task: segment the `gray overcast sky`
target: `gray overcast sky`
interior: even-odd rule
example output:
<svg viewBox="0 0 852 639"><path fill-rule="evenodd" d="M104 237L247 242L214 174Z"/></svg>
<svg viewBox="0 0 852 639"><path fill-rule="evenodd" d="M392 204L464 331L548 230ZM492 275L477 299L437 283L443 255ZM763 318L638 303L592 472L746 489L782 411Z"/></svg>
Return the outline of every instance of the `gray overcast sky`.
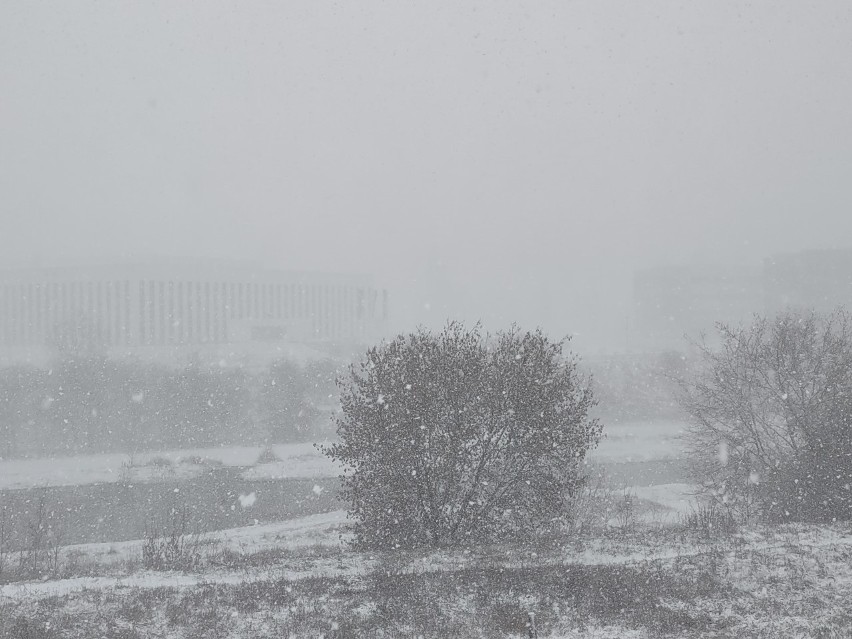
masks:
<svg viewBox="0 0 852 639"><path fill-rule="evenodd" d="M227 2L5 2L0 5L0 245L4 262L50 263L60 257L168 254L252 258L280 267L373 272L392 289L396 327L442 322L448 315L484 320L491 329L513 321L579 334L578 347L605 348L618 339L629 305L631 271L636 267L681 260L755 262L771 251L852 244L852 4L848 0L731 2L590 1L584 2Z"/></svg>

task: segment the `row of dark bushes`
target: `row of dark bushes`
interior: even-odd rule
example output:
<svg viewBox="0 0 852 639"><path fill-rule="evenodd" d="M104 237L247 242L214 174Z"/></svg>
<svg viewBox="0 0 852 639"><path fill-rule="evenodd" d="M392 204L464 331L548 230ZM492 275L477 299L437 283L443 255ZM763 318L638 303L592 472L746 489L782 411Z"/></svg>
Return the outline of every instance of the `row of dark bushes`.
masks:
<svg viewBox="0 0 852 639"><path fill-rule="evenodd" d="M143 450L171 447L299 441L326 434L333 428L327 414L336 407L336 365L332 359L302 365L282 359L259 373L236 367L204 366L196 362L179 369L132 360L114 360L95 353L67 351L48 368L21 366L0 369L0 458L47 454ZM671 418L678 414L669 374L680 359L669 355L594 360L589 363L602 416L623 419Z"/></svg>
<svg viewBox="0 0 852 639"><path fill-rule="evenodd" d="M149 449L297 441L315 438L323 428L330 428L328 414L334 405L336 365L330 360L301 365L290 361L279 361L258 373L242 369L194 364L178 369L136 361L90 357L65 357L48 368L18 366L0 370L0 458L53 454L72 454L116 451L129 452Z"/></svg>

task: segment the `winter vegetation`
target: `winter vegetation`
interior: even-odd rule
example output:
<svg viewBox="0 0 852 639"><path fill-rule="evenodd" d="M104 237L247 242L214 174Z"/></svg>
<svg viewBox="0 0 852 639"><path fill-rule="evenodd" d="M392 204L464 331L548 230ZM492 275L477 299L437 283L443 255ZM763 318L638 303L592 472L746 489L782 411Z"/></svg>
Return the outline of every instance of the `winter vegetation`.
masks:
<svg viewBox="0 0 852 639"><path fill-rule="evenodd" d="M852 0L445 2L0 0L0 639L852 639Z"/></svg>
<svg viewBox="0 0 852 639"><path fill-rule="evenodd" d="M542 637L842 637L849 626L848 598L852 593L852 531L848 524L755 526L740 530L715 525L715 514L697 514L665 527L625 519L624 527L598 526L524 544L486 544L460 549L391 550L359 552L349 549L344 513L181 538L181 518L174 519L175 529L135 542L62 548L60 572L34 581L16 581L0 587L0 637L76 637L217 636L221 637L420 636L528 637L532 634ZM163 544L162 561L146 564L145 546Z"/></svg>
<svg viewBox="0 0 852 639"><path fill-rule="evenodd" d="M337 420L338 442L326 448L327 455L344 466L342 494L353 516L355 533L359 546L390 549L466 545L520 537L548 528L560 518L581 486L585 455L599 440L601 425L588 414L595 400L577 373L575 360L563 355L563 342L551 342L539 331L525 334L515 328L491 337L482 335L478 327L469 330L453 322L437 335L422 329L369 351L366 359L341 380L342 415Z"/></svg>
<svg viewBox="0 0 852 639"><path fill-rule="evenodd" d="M852 318L846 310L823 315L812 312L788 312L771 319L756 316L750 326L736 327L720 325L721 348L700 347L701 365L696 374L683 380L683 404L692 421L687 440L692 459L693 477L739 521L832 521L852 519Z"/></svg>
<svg viewBox="0 0 852 639"><path fill-rule="evenodd" d="M200 448L238 443L251 444L315 441L327 421L325 414L334 403L336 364L330 360L310 362L303 365L285 359L275 362L265 370L253 371L232 367L205 367L197 363L178 369L131 360L112 360L96 353L63 350L49 369L16 366L0 370L0 458L116 452L129 453L168 448Z"/></svg>
<svg viewBox="0 0 852 639"><path fill-rule="evenodd" d="M452 323L439 333L420 330L374 347L338 379L341 410L335 413L336 437L321 443L154 450L129 456L110 453L66 458L90 467L91 479L45 482L44 459L0 462L7 481L0 493L0 637L397 637L844 637L852 626L847 603L852 593L852 530L847 500L850 466L844 445L852 359L848 317L843 313L789 313L738 327L720 326L720 345L703 344L689 360L665 355L665 368L637 378L665 380L654 402L627 401L615 411L595 404L615 387L585 375L565 343L515 329L493 335ZM89 511L94 495L109 495L115 512L129 504L141 517L125 526L110 513ZM106 517L108 527L84 526L92 518ZM285 366L264 379L287 379ZM299 415L281 412L280 424ZM650 421L626 421L632 414Z"/></svg>

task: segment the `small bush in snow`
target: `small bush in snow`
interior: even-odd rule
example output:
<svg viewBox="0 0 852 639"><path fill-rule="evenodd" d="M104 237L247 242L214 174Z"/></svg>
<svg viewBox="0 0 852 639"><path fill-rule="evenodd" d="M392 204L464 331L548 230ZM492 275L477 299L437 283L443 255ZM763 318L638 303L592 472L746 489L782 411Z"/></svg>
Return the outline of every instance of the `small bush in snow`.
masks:
<svg viewBox="0 0 852 639"><path fill-rule="evenodd" d="M190 571L199 567L203 557L203 545L200 536L190 529L189 515L186 508L173 510L171 518L165 524L152 521L147 527L142 550L142 559L143 567L150 570L167 571L173 570Z"/></svg>
<svg viewBox="0 0 852 639"><path fill-rule="evenodd" d="M737 522L732 510L717 502L711 500L697 505L681 516L681 524L689 530L695 531L703 538L709 539L729 537L737 531Z"/></svg>
<svg viewBox="0 0 852 639"><path fill-rule="evenodd" d="M336 422L339 442L323 450L344 465L343 498L349 503L357 544L369 547L398 548L457 545L522 538L548 530L568 509L582 482L581 470L587 451L597 443L602 426L587 415L594 402L591 391L577 372L576 359L563 356L564 341L552 342L540 331L523 333L515 328L491 338L452 322L438 335L423 329L368 351L365 361L340 380L342 411Z"/></svg>
<svg viewBox="0 0 852 639"><path fill-rule="evenodd" d="M149 459L146 465L161 468L170 468L174 466L174 462L170 459L166 457L160 456L156 456Z"/></svg>
<svg viewBox="0 0 852 639"><path fill-rule="evenodd" d="M199 455L187 455L179 458L178 463L188 465L215 467L223 466L223 462L221 460Z"/></svg>
<svg viewBox="0 0 852 639"><path fill-rule="evenodd" d="M255 463L257 465L267 464L271 463L280 462L281 458L276 454L272 448L266 447L259 455Z"/></svg>

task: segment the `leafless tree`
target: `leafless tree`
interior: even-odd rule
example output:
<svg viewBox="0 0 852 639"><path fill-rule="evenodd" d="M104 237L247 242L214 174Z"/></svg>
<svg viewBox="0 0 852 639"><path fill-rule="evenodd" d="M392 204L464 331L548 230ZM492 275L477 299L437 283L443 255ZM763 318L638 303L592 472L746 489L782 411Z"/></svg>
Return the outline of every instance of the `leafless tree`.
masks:
<svg viewBox="0 0 852 639"><path fill-rule="evenodd" d="M25 532L25 543L19 548L19 569L22 574L38 577L48 574L55 575L59 572L62 545L63 541L62 518L61 513L50 507L47 488L40 488L34 501Z"/></svg>
<svg viewBox="0 0 852 639"><path fill-rule="evenodd" d="M743 519L759 512L777 519L817 519L848 515L852 466L850 438L852 419L852 317L843 309L824 316L810 311L790 311L773 318L755 317L749 326L718 325L722 346L713 349L703 340L698 346L701 366L683 382L681 400L692 421L687 437L697 479Z"/></svg>

